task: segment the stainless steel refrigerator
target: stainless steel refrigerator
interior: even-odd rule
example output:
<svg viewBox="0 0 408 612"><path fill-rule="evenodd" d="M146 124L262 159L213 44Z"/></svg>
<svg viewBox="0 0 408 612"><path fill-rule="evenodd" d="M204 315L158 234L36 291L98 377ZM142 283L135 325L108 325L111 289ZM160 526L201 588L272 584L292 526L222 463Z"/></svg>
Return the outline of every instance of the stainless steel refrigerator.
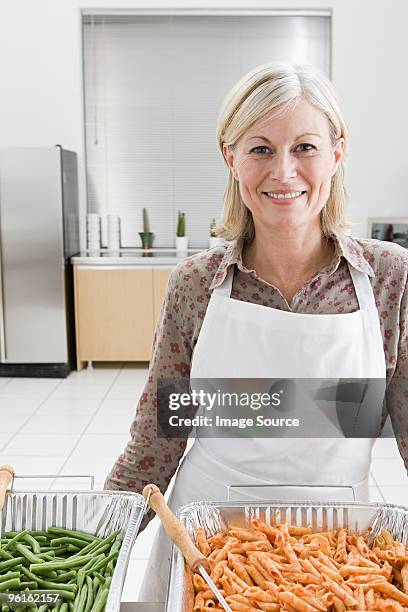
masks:
<svg viewBox="0 0 408 612"><path fill-rule="evenodd" d="M75 334L73 288L73 276L70 258L79 251L78 183L76 154L58 146L47 148L7 148L0 151L0 376L45 376L66 377L75 365Z"/></svg>

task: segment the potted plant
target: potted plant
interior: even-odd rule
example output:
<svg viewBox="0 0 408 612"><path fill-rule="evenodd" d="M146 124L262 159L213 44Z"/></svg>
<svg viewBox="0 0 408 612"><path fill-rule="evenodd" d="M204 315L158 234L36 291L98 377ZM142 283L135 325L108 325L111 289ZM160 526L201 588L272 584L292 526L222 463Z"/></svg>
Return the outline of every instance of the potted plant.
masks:
<svg viewBox="0 0 408 612"><path fill-rule="evenodd" d="M224 239L221 237L217 235L217 223L215 218L213 218L210 225L210 227L209 248L213 248L213 247L221 245L224 243Z"/></svg>
<svg viewBox="0 0 408 612"><path fill-rule="evenodd" d="M153 244L154 233L150 232L148 216L146 208L143 208L143 232L138 232L142 242L143 249L147 250L151 248Z"/></svg>
<svg viewBox="0 0 408 612"><path fill-rule="evenodd" d="M176 251L188 251L188 238L185 234L185 213L178 211L178 218L176 234Z"/></svg>

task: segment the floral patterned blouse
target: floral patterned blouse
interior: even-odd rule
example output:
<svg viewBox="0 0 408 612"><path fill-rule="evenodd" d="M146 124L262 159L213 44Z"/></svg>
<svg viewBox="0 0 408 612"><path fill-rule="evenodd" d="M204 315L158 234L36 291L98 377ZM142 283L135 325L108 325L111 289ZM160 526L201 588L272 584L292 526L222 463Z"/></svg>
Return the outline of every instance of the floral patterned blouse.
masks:
<svg viewBox="0 0 408 612"><path fill-rule="evenodd" d="M388 379L408 379L408 250L392 243L368 239L356 239L340 234L334 236L335 254L331 263L323 268L297 292L289 305L278 289L257 276L256 272L245 267L242 260L243 240L237 240L191 256L180 261L170 276L155 335L147 381L139 401L130 431L131 438L123 452L116 461L105 483L105 488L140 492L147 483L154 482L164 492L177 468L186 446L187 439L156 438L157 380L161 378L189 378L193 350L198 338L212 290L223 282L230 265L235 267L231 298L296 313L321 314L349 313L360 309L347 263L370 277L378 310ZM401 454L408 468L408 444L403 439L399 444ZM400 407L405 413L408 402L407 398Z"/></svg>

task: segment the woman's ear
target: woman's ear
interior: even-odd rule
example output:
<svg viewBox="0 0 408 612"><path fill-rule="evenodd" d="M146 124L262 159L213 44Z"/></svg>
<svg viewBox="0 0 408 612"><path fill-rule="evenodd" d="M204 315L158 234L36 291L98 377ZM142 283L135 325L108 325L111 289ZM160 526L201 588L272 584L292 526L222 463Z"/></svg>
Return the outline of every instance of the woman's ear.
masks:
<svg viewBox="0 0 408 612"><path fill-rule="evenodd" d="M342 137L337 140L337 141L333 151L334 157L334 163L332 172L332 176L334 176L343 157L344 151L344 138Z"/></svg>
<svg viewBox="0 0 408 612"><path fill-rule="evenodd" d="M231 145L223 144L223 154L226 161L234 178L237 180L238 178L235 168L234 161L234 157L233 148Z"/></svg>

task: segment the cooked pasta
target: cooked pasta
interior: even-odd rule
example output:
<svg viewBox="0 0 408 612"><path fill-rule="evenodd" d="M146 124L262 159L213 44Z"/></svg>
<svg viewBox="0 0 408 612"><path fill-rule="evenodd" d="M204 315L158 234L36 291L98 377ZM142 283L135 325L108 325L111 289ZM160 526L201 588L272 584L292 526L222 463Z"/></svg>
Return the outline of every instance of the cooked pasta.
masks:
<svg viewBox="0 0 408 612"><path fill-rule="evenodd" d="M310 527L301 527L285 524L269 525L262 521L253 519L250 527L231 526L229 530L207 538L203 529L196 530L196 545L208 559L211 577L234 612L255 612L261 610L272 612L341 612L352 611L408 612L408 547L395 540L385 528L370 546L367 534L353 534L342 528L315 534ZM193 612L222 611L220 604L201 576L194 574L193 585L195 596Z"/></svg>

